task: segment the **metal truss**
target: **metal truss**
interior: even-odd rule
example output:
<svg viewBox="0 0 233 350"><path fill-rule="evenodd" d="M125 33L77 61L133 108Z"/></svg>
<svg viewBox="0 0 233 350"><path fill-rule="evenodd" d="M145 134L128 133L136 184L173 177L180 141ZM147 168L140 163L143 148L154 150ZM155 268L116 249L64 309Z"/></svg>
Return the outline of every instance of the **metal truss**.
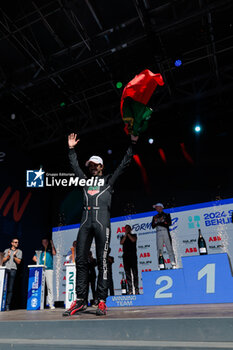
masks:
<svg viewBox="0 0 233 350"><path fill-rule="evenodd" d="M213 18L217 14L232 8L232 0L213 1L197 0L193 9L190 2L174 1L132 0L135 11L124 21L107 29L96 10L96 3L91 0L82 0L80 6L85 6L96 25L96 33L91 35L79 13L77 1L55 0L41 6L39 1L33 0L31 11L14 21L10 18L10 14L0 8L0 43L6 41L14 48L16 53L23 55L28 63L13 72L16 81L9 84L9 74L0 64L0 100L4 101L7 95L16 106L21 106L26 113L21 112L13 123L5 110L1 114L2 136L7 135L13 139L17 138L26 148L37 147L61 139L68 130L76 127L84 134L103 128L110 128L120 123L119 108L120 93L115 86L115 80L120 74L116 63L119 57L133 57L134 50L149 50L151 57L149 61L152 70L161 72L165 81L165 87L158 92L152 101L153 107L157 112L168 110L176 103L185 104L222 94L232 89L233 70L230 64L219 64L218 56L232 52L233 46L230 44L233 34L219 38L215 37ZM190 73L177 82L176 73L164 36L177 29L186 29L198 22L206 26L206 42L192 49L185 50L180 53L184 59L183 66L191 71L193 66L208 61L209 73L194 76ZM68 45L50 21L59 14L64 16L77 36L77 42ZM35 24L44 26L57 48L51 53L44 52L34 27ZM127 74L127 79L138 73L137 67L141 65L139 56L132 68ZM40 93L44 88L60 98L47 96L41 104ZM80 79L79 89L71 78L73 74ZM67 102L63 110L58 103L59 99ZM96 71L91 80L88 76L89 69ZM168 16L172 16L169 20L157 21L160 18ZM184 4L184 10L180 10L181 3Z"/></svg>

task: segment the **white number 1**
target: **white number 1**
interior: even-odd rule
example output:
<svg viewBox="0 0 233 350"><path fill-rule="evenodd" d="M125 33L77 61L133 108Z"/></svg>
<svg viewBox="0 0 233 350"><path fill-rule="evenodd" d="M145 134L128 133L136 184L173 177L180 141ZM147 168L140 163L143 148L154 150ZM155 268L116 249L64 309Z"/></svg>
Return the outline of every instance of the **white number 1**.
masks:
<svg viewBox="0 0 233 350"><path fill-rule="evenodd" d="M212 264L208 264L203 267L198 273L198 280L202 279L205 275L207 276L206 283L206 292L207 294L211 293L215 293L215 265L214 263Z"/></svg>

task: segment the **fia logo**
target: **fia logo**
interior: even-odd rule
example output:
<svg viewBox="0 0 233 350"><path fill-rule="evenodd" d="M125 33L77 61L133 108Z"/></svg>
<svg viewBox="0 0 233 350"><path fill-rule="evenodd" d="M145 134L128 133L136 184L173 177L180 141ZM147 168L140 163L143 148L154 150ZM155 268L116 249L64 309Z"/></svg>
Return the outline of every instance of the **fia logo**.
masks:
<svg viewBox="0 0 233 350"><path fill-rule="evenodd" d="M39 170L27 170L27 179L26 186L29 187L44 187L44 174L45 172L41 169Z"/></svg>

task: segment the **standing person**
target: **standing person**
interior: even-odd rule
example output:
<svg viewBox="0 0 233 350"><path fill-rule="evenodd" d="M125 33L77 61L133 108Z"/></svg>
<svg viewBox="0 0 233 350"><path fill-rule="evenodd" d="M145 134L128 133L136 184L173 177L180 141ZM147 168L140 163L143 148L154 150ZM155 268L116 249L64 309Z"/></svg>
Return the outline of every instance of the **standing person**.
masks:
<svg viewBox="0 0 233 350"><path fill-rule="evenodd" d="M110 294L110 296L114 296L115 295L114 291L114 287L112 271L112 265L114 262L114 257L109 255L108 256L108 266L109 278L108 276L109 282L108 280L109 284L109 287L108 287ZM109 253L110 255L111 250L110 246L109 249Z"/></svg>
<svg viewBox="0 0 233 350"><path fill-rule="evenodd" d="M51 309L55 309L54 305L53 304L53 256L56 255L56 250L52 240L49 241L47 238L43 238L42 241L42 252L40 256L39 265L44 265L46 266L45 271L45 280L47 288L48 296L48 300L49 308ZM37 257L36 254L33 258L33 262L37 262Z"/></svg>
<svg viewBox="0 0 233 350"><path fill-rule="evenodd" d="M19 246L19 242L18 238L13 238L11 241L11 248L9 248L4 251L3 264L3 265L6 266L7 275L8 273L7 292L6 307L6 311L9 311L11 307L11 303L13 294L13 289L16 275L18 266L21 262L22 258L22 251L17 247Z"/></svg>
<svg viewBox="0 0 233 350"><path fill-rule="evenodd" d="M110 215L111 199L113 191L113 187L119 175L121 175L130 163L133 156L133 152L132 145L129 147L121 163L112 175L103 176L103 160L98 156L92 156L86 163L91 177L102 181L103 185L90 186L87 181L88 177L84 173L80 167L78 162L76 153L74 149L78 142L77 135L73 133L68 136L69 158L71 166L76 176L85 181L83 188L84 194L84 209L77 238L76 279L76 288L77 300L72 304L70 309L63 313L64 316L69 316L81 311L85 311L87 307L88 287L88 254L94 236L95 237L97 262L99 271L97 284L96 297L98 300L98 307L96 311L96 315L106 315L106 306L105 304L108 292L108 266L107 262L108 256L108 250L110 242ZM132 143L136 143L138 136L131 135L131 139Z"/></svg>
<svg viewBox="0 0 233 350"><path fill-rule="evenodd" d="M158 203L154 205L153 206L158 213L157 215L153 216L152 223L152 228L156 228L156 232L157 252L157 256L159 260L159 256L163 254L163 245L165 244L171 263L173 269L177 268L176 267L175 257L174 252L172 246L172 240L170 235L169 226L171 226L171 215L163 212L164 207L162 203Z"/></svg>
<svg viewBox="0 0 233 350"><path fill-rule="evenodd" d="M136 249L137 239L137 235L132 233L131 231L132 229L130 225L126 225L125 228L125 235L121 238L120 243L123 247L123 261L126 278L128 286L128 292L129 294L133 294L133 284L135 289L135 294L139 294L138 279L137 253L137 247ZM133 276L133 282L132 279L132 274Z"/></svg>

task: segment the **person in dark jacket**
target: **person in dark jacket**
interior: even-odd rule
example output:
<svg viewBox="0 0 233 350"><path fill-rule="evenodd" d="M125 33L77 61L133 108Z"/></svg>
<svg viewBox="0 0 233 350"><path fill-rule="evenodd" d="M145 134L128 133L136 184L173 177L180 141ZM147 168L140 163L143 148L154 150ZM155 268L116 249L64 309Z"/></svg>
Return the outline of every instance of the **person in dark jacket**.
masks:
<svg viewBox="0 0 233 350"><path fill-rule="evenodd" d="M139 294L139 290L138 271L137 250L137 235L132 233L132 229L130 225L126 225L125 228L125 235L121 237L120 243L123 247L123 261L126 278L128 286L128 292L129 294L133 294L133 285L135 290L135 294ZM132 277L133 275L133 279L132 281Z"/></svg>
<svg viewBox="0 0 233 350"><path fill-rule="evenodd" d="M169 257L171 262L172 268L176 268L176 265L174 252L172 246L172 241L169 230L169 226L171 226L171 218L170 214L163 212L164 207L162 203L158 203L154 205L153 206L158 213L157 215L153 216L152 223L152 228L156 228L156 232L157 252L158 259L161 254L163 254L163 245L165 244Z"/></svg>
<svg viewBox="0 0 233 350"><path fill-rule="evenodd" d="M69 316L81 311L83 311L87 308L88 286L88 254L94 236L95 237L97 262L99 274L97 282L96 297L99 302L98 307L96 311L96 315L106 315L106 307L105 303L108 293L108 253L110 241L110 215L111 199L115 182L119 176L123 173L130 163L133 157L133 146L137 142L138 136L131 135L131 143L122 161L113 174L103 176L103 160L98 156L92 156L86 163L91 177L95 179L94 184L89 185L91 179L86 176L80 167L78 162L76 153L74 149L78 142L77 135L73 133L68 136L69 158L71 166L76 176L80 179L82 179L84 196L84 208L77 239L76 270L76 288L77 300L72 304L70 309L63 313L64 316Z"/></svg>

